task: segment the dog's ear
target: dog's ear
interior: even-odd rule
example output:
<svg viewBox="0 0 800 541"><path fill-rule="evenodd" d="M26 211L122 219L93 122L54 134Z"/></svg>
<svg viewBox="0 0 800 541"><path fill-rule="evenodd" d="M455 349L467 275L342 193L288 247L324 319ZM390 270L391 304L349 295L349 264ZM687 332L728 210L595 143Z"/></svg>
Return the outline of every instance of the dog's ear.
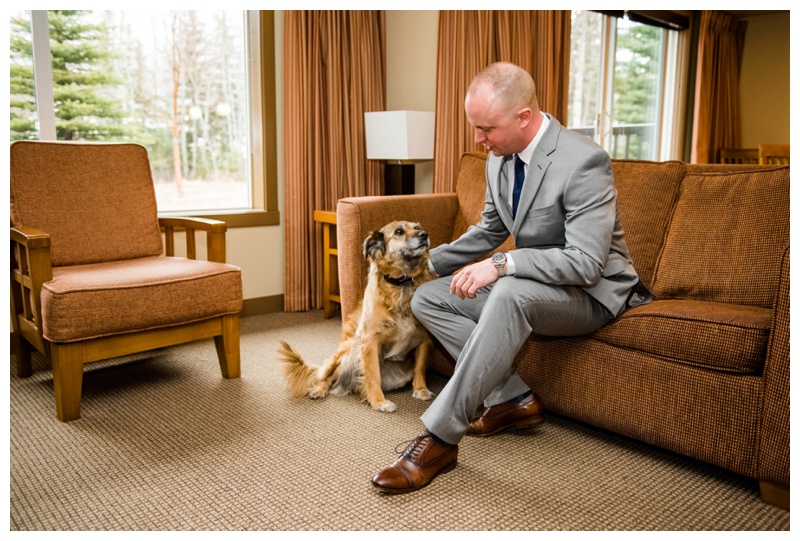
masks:
<svg viewBox="0 0 800 541"><path fill-rule="evenodd" d="M363 247L363 254L366 259L374 260L380 257L385 253L386 245L384 234L380 231L373 231L365 241Z"/></svg>

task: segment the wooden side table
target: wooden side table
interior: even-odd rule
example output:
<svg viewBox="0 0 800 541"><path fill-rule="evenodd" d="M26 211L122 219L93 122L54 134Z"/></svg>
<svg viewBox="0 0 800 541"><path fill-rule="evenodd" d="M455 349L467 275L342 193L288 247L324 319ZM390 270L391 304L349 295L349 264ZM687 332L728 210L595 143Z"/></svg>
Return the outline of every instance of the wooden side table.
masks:
<svg viewBox="0 0 800 541"><path fill-rule="evenodd" d="M321 223L323 227L323 315L325 319L331 318L334 314L336 310L335 303L340 305L341 302L339 294L338 277L338 249L336 243L336 211L314 210L314 220Z"/></svg>

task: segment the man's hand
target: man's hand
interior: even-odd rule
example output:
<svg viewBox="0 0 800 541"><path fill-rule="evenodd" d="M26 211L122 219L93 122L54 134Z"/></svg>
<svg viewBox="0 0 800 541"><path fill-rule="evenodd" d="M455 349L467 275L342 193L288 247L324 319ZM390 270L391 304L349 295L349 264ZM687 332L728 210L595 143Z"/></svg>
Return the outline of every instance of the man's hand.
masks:
<svg viewBox="0 0 800 541"><path fill-rule="evenodd" d="M450 292L459 296L462 300L466 298L475 299L477 290L493 283L498 279L498 274L497 269L489 258L480 262L469 265L465 267L453 277L450 288Z"/></svg>

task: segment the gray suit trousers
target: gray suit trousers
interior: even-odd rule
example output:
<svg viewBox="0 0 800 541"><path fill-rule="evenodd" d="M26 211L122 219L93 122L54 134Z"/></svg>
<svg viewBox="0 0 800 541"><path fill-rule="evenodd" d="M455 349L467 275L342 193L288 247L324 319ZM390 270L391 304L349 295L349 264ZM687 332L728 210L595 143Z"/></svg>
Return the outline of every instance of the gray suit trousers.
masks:
<svg viewBox="0 0 800 541"><path fill-rule="evenodd" d="M529 390L512 365L515 357L531 333L547 336L574 336L592 333L613 319L612 313L579 287L555 286L512 276L503 277L493 284L478 291L476 299L462 299L450 292L451 275L428 282L418 288L412 300L412 309L415 316L447 350L456 361L454 374L421 418L426 429L450 444L457 444L466 432L469 424L481 402L487 407L505 402Z"/></svg>

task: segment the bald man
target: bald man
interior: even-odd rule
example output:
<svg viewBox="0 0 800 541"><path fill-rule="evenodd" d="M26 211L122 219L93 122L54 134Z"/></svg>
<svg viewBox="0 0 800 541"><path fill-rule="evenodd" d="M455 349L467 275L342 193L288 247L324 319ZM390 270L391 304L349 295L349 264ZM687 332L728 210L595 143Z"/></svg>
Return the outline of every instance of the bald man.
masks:
<svg viewBox="0 0 800 541"><path fill-rule="evenodd" d="M616 193L609 154L590 139L564 128L557 120L539 109L534 81L524 69L509 63L494 63L478 74L470 85L465 101L465 113L475 132L475 140L487 150L485 206L479 222L455 241L431 250L432 273L440 277L419 287L411 304L415 315L456 360L455 373L421 418L425 431L410 442L397 460L374 476L371 483L380 491L392 493L414 492L457 465L458 443L464 435L489 436L508 429L527 429L542 421L542 407L537 397L512 367L515 357L531 333L549 336L574 336L592 333L622 313L638 280L616 216ZM471 263L498 248L512 234L517 249ZM475 411L483 403L484 409L476 418Z"/></svg>

